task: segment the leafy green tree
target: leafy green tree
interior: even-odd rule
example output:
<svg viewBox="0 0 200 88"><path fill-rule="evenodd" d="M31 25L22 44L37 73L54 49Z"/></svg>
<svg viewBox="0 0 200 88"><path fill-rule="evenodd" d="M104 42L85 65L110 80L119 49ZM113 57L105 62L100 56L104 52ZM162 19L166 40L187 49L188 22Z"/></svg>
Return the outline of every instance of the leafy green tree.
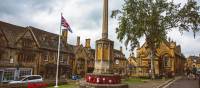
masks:
<svg viewBox="0 0 200 88"><path fill-rule="evenodd" d="M138 46L140 38L145 38L147 44L150 49L151 53L151 69L152 79L156 78L155 77L154 64L153 64L156 53L156 49L162 41L166 40L167 36L167 34L170 30L174 30L177 29L182 33L185 31L193 31L194 33L194 38L196 33L200 30L200 19L199 6L198 6L196 1L194 0L188 0L188 2L182 6L181 7L181 3L177 4L176 5L173 1L163 0L124 0L125 2L123 6L122 10L116 10L112 11L112 13L111 17L117 19L119 23L119 25L116 29L117 37L121 42L123 41L125 42L125 46L128 46L130 43L131 49L132 50L133 50Z"/></svg>

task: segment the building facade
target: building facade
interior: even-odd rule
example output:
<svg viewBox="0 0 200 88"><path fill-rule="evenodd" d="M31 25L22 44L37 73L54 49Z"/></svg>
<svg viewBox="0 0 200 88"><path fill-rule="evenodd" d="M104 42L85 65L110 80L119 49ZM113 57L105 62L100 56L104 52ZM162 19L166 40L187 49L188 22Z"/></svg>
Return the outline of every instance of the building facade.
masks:
<svg viewBox="0 0 200 88"><path fill-rule="evenodd" d="M127 73L128 61L123 53L122 47L120 47L120 51L115 49L114 50L114 60L113 67L113 71L115 74L119 74L123 77L127 75Z"/></svg>
<svg viewBox="0 0 200 88"><path fill-rule="evenodd" d="M187 59L187 61L185 65L185 70L187 66L188 67L189 67L191 70L193 66L197 67L197 69L200 69L200 55L198 56L189 56Z"/></svg>
<svg viewBox="0 0 200 88"><path fill-rule="evenodd" d="M58 39L59 35L55 34L36 28L30 26L26 27L22 27L7 23L0 21L0 76L0 81L5 81L14 80L18 78L19 76L28 75L42 75L43 78L51 80L55 79L56 70L57 55ZM76 45L72 45L67 43L67 39L68 32L64 31L61 38L61 44L59 70L59 78L62 79L70 78L71 76L75 74L84 77L86 73L92 73L94 69L94 67L95 49L92 49L90 45L90 39L86 39L85 46L83 46L80 42L80 37L77 37L77 43ZM124 55L120 50L116 50L116 55L120 56ZM122 57L117 57L120 58L125 58L124 56Z"/></svg>
<svg viewBox="0 0 200 88"><path fill-rule="evenodd" d="M156 76L159 77L164 76L168 76L170 77L176 75L182 74L184 70L184 66L186 61L186 59L182 53L181 54L181 49L180 45L176 45L176 42L170 41L170 38L169 41L165 41L160 44L160 45L156 50L156 57L154 59L154 67L155 71L154 71ZM150 49L149 49L147 44L145 43L140 47L138 47L137 52L137 56L135 60L137 62L136 75L139 76L150 76L151 70L150 71L151 66L151 62Z"/></svg>
<svg viewBox="0 0 200 88"><path fill-rule="evenodd" d="M128 73L127 72L128 76L135 76L136 78L137 74L136 70L138 65L136 59L134 55L134 53L130 54L130 55L128 59L128 71L127 69Z"/></svg>

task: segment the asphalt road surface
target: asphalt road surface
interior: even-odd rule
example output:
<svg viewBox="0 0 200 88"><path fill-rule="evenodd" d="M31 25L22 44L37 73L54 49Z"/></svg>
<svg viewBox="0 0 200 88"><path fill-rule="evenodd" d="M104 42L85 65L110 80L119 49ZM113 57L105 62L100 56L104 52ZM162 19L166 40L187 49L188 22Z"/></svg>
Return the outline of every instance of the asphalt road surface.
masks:
<svg viewBox="0 0 200 88"><path fill-rule="evenodd" d="M166 88L200 88L199 85L199 79L193 80L195 79L191 79L189 80L185 78L182 78L178 80L173 83Z"/></svg>

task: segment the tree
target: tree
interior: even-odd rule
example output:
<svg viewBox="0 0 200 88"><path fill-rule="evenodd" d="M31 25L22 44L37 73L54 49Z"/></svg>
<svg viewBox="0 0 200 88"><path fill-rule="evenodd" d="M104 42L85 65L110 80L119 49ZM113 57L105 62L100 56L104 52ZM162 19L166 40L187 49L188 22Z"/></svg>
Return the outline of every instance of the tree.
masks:
<svg viewBox="0 0 200 88"><path fill-rule="evenodd" d="M192 0L188 0L188 2L181 7L181 2L180 4L176 4L172 1L164 0L124 0L125 2L123 6L122 10L116 10L112 11L112 13L111 17L114 18L118 19L119 25L116 29L117 37L121 42L123 41L125 42L125 46L128 46L130 43L131 49L131 51L135 49L139 43L139 40L144 37L148 46L151 51L151 65L152 79L156 78L155 77L154 66L153 61L155 57L156 52L156 48L159 46L162 41L166 40L167 36L167 34L170 30L179 29L180 32L183 33L183 31L190 31L190 30L194 32L194 38L196 33L200 30L200 21L199 6L198 6L196 1Z"/></svg>

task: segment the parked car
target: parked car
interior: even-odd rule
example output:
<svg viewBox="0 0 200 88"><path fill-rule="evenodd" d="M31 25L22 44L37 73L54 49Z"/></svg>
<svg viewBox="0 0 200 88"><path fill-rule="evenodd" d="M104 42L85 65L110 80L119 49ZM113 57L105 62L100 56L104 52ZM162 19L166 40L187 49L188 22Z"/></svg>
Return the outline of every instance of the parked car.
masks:
<svg viewBox="0 0 200 88"><path fill-rule="evenodd" d="M8 82L11 84L24 83L34 83L43 82L43 78L39 75L25 75L27 76L23 76L18 79L18 80Z"/></svg>
<svg viewBox="0 0 200 88"><path fill-rule="evenodd" d="M72 80L79 80L80 78L81 77L77 75L73 75L72 78Z"/></svg>

